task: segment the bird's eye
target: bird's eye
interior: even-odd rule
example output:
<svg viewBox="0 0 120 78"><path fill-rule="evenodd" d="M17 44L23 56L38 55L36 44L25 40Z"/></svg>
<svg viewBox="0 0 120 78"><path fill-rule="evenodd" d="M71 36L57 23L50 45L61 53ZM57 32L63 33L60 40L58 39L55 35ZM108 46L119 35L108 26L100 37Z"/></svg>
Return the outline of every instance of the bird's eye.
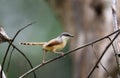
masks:
<svg viewBox="0 0 120 78"><path fill-rule="evenodd" d="M69 36L71 35L65 34L63 35L65 36Z"/></svg>

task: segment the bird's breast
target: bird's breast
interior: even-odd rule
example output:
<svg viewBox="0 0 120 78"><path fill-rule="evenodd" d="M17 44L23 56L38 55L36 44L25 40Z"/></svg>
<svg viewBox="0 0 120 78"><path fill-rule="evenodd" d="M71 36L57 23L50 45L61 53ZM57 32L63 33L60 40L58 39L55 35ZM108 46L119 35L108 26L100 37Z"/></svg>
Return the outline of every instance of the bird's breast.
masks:
<svg viewBox="0 0 120 78"><path fill-rule="evenodd" d="M66 43L67 42L62 42L62 43L52 46L43 46L43 50L44 48L45 50L53 52L54 50L59 51L61 50L65 47Z"/></svg>

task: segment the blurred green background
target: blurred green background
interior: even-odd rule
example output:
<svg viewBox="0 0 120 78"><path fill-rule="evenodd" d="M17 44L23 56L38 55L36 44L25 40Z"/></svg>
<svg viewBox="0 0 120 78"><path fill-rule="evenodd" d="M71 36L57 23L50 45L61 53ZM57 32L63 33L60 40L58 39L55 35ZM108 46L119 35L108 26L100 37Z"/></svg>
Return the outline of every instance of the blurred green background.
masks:
<svg viewBox="0 0 120 78"><path fill-rule="evenodd" d="M1 24L4 28L9 37L12 38L19 29L24 26L32 22L36 21L37 23L27 28L20 33L17 37L14 43L18 48L24 52L26 56L30 59L33 65L34 66L35 66L41 63L42 59L43 51L42 53L42 48L38 46L26 46L20 45L17 43L26 41L31 42L47 41L53 38L58 36L64 29L61 23L56 18L54 13L48 3L44 0L0 0L0 26ZM40 68L36 71L37 77L38 78L72 78L72 68L71 57L70 55L55 61L45 66ZM6 72L6 68L8 63L8 59L10 58L7 58L7 60L5 63L5 73L6 73L8 78L17 78L24 73L30 69L30 67L28 64L28 63L20 53L15 50L13 53L12 57L12 61L11 61L9 70L10 71ZM0 45L0 62L2 62L4 54L8 45L7 43L4 43ZM47 57L46 60L51 59L59 55L58 54L48 53L47 52ZM28 76L24 78L33 78L33 74L32 73ZM68 45L67 47L62 51L67 51L68 49ZM7 56L9 57L9 55Z"/></svg>

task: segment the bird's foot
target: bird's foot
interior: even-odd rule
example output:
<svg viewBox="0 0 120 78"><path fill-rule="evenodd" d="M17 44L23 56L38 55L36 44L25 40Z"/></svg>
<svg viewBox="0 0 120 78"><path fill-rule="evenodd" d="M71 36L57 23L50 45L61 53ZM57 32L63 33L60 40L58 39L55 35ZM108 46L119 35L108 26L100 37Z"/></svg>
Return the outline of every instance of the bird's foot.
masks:
<svg viewBox="0 0 120 78"><path fill-rule="evenodd" d="M64 53L65 52L60 52L63 57Z"/></svg>

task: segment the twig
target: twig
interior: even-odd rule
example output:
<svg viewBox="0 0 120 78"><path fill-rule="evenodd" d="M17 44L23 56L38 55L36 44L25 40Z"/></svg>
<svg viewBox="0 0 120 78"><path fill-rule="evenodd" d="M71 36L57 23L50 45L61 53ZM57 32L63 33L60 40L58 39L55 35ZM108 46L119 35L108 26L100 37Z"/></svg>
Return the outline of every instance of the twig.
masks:
<svg viewBox="0 0 120 78"><path fill-rule="evenodd" d="M112 44L112 45L114 52L117 65L118 71L120 71L119 65L119 61L117 55L117 53L115 49L114 44ZM107 38L111 41L112 41L110 37Z"/></svg>
<svg viewBox="0 0 120 78"><path fill-rule="evenodd" d="M5 55L2 62L2 69L1 70L5 69L4 68L4 64L7 56L10 48L12 44L13 48L14 47L16 46L13 46L12 42L13 44L13 42L17 36L22 30L35 23L34 21L33 23L31 23L20 29L19 29L11 41L8 41L9 44L7 49L5 53ZM29 62L29 63L31 67L31 62L27 60L29 60L29 59L26 60ZM19 52L23 55L23 54L19 49ZM36 76L34 72L34 77L36 78ZM16 48L17 49L18 51L18 48ZM25 55L24 56L26 59ZM2 76L0 77L2 78ZM33 66L32 67L33 69ZM1 73L2 75L2 72Z"/></svg>
<svg viewBox="0 0 120 78"><path fill-rule="evenodd" d="M5 69L4 68L4 64L8 53L10 48L13 41L11 42L10 43L5 53L5 55L2 62L2 66L1 70ZM2 74L2 73L1 71L1 76ZM2 76L1 77L2 78Z"/></svg>
<svg viewBox="0 0 120 78"><path fill-rule="evenodd" d="M100 61L100 64L102 67L110 77L111 77L110 73L108 71L102 63ZM93 52L94 54L98 61L98 57L96 53L96 50L92 44ZM98 66L97 66L98 68L100 67Z"/></svg>
<svg viewBox="0 0 120 78"><path fill-rule="evenodd" d="M9 68L12 55L13 52L15 48L13 47L12 51L11 49L9 60L8 59L7 71L8 73Z"/></svg>
<svg viewBox="0 0 120 78"><path fill-rule="evenodd" d="M26 59L29 64L31 68L33 68L32 64L25 54L13 44L11 45L21 54L22 54L25 59ZM36 78L36 76L35 72L33 72L34 76L34 78Z"/></svg>
<svg viewBox="0 0 120 78"><path fill-rule="evenodd" d="M118 36L120 33L120 32L118 32L113 39L108 45L105 49L100 57L93 68L88 75L88 77L86 78L90 78L90 77L99 63L102 58L107 51L110 46L111 46L114 41Z"/></svg>
<svg viewBox="0 0 120 78"><path fill-rule="evenodd" d="M19 29L15 35L12 40L14 41L14 40L21 31L29 26L31 26L31 25L36 23L37 22L33 22L31 23L20 29Z"/></svg>
<svg viewBox="0 0 120 78"><path fill-rule="evenodd" d="M67 52L63 55L59 56L56 57L52 59L47 61L44 63L38 65L32 69L28 71L19 77L20 78L24 78L25 77L32 72L45 65L47 65L47 64L57 60L65 56L78 50L88 46L96 43L107 38L108 37L118 32L120 32L120 30L118 30L114 32L102 38L101 38L89 43L77 48Z"/></svg>

